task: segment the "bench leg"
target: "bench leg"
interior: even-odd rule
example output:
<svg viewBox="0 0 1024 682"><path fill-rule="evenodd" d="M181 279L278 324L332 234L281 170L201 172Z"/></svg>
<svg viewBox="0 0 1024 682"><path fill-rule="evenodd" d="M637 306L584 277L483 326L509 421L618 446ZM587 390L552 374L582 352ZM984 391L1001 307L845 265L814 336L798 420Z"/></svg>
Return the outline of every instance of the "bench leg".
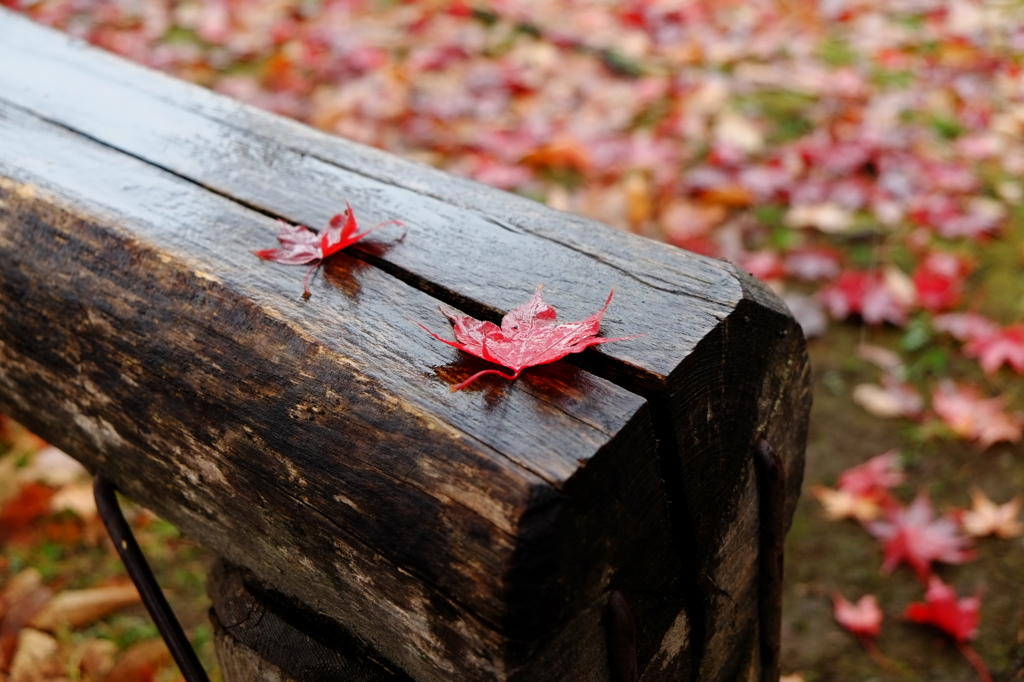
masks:
<svg viewBox="0 0 1024 682"><path fill-rule="evenodd" d="M754 458L758 489L760 534L759 543L759 626L761 677L762 682L776 682L780 676L783 561L786 524L785 504L786 498L786 471L781 458L768 442L763 439L758 442Z"/></svg>

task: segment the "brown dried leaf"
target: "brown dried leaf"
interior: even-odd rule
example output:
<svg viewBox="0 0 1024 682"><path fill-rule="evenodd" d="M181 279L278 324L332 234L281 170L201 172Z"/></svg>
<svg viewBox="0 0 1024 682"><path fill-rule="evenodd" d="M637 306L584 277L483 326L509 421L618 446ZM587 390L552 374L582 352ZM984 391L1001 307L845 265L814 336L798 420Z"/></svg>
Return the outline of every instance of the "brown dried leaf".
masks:
<svg viewBox="0 0 1024 682"><path fill-rule="evenodd" d="M976 537L995 535L1004 539L1008 539L1024 535L1024 525L1020 520L1021 506L1022 502L1020 496L1016 496L1007 503L1000 505L993 502L984 492L977 488L972 488L971 493L973 508L963 513L962 520L962 526L967 534Z"/></svg>
<svg viewBox="0 0 1024 682"><path fill-rule="evenodd" d="M101 680L112 670L118 651L118 647L112 640L94 639L85 642L76 647L69 658L70 661L75 662L78 671L84 679L93 680Z"/></svg>
<svg viewBox="0 0 1024 682"><path fill-rule="evenodd" d="M110 671L103 682L137 682L144 679L150 679L154 673L172 661L171 655L166 645L162 640L157 639L139 642L129 648Z"/></svg>
<svg viewBox="0 0 1024 682"><path fill-rule="evenodd" d="M67 591L57 594L30 622L33 627L43 630L52 630L63 625L67 625L73 628L79 628L90 624L110 613L125 606L140 602L140 597L134 585L126 585Z"/></svg>
<svg viewBox="0 0 1024 682"><path fill-rule="evenodd" d="M10 667L9 682L50 682L62 672L62 664L58 655L59 645L55 638L45 633L29 628L24 628L19 634L15 653Z"/></svg>
<svg viewBox="0 0 1024 682"><path fill-rule="evenodd" d="M875 499L869 496L855 495L845 490L833 489L821 486L811 487L811 493L823 506L827 515L830 520L840 520L848 518L852 518L862 522L867 522L875 519L881 514L881 507Z"/></svg>
<svg viewBox="0 0 1024 682"><path fill-rule="evenodd" d="M52 592L41 585L41 577L36 569L27 569L14 577L4 591L2 601L4 605L3 616L0 620L0 670L5 669L12 660L22 630L38 611L42 609L52 596Z"/></svg>

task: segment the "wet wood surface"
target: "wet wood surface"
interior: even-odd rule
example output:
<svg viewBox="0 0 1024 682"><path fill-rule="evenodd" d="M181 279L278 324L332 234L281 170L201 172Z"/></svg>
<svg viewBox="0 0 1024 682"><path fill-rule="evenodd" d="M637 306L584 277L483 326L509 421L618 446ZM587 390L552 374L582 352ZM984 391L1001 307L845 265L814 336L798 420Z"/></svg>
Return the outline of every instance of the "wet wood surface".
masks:
<svg viewBox="0 0 1024 682"><path fill-rule="evenodd" d="M810 396L803 336L776 297L732 265L658 244L321 133L125 62L0 10L0 150L2 315L0 406L85 459L145 503L157 482L177 481L153 507L202 541L266 579L287 571L295 577L282 588L364 636L417 679L443 679L452 665L467 679L504 679L542 657L536 641L618 590L637 613L637 662L642 680L673 679L699 667L702 680L731 680L757 650L758 530L752 459L756 441L767 437L786 465L788 519L798 494ZM539 283L566 321L596 311L611 287L617 292L601 329L604 336L646 335L589 350L573 361L530 370L513 386L488 377L475 389L449 395L446 388L485 366L429 338L411 320L445 333L439 301L492 321L528 297ZM348 200L364 225L397 218L410 227L404 240L382 229L315 277L311 301L300 300L304 269L257 261L250 250L274 246L275 217L319 227ZM244 552L234 545L242 532L252 536ZM566 595L556 600L538 586L553 586Z"/></svg>

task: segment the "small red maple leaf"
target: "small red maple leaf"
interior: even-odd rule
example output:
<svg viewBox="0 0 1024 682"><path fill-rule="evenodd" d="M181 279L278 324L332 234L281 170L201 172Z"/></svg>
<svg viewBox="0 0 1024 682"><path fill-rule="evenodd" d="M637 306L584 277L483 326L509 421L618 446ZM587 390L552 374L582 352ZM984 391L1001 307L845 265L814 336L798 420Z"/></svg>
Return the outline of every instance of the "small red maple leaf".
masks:
<svg viewBox="0 0 1024 682"><path fill-rule="evenodd" d="M456 341L447 340L420 324L432 336L442 342L488 361L513 370L511 375L492 369L482 370L449 389L454 392L464 388L483 375L496 374L510 380L516 379L526 367L554 362L571 353L578 353L590 346L637 337L607 338L597 337L601 321L612 299L614 291L610 293L605 305L596 313L579 322L556 324L557 311L542 299L542 286L538 288L532 298L504 316L500 327L491 322L477 320L442 307L441 311L453 324Z"/></svg>
<svg viewBox="0 0 1024 682"><path fill-rule="evenodd" d="M975 668L983 681L990 682L991 677L983 661L968 643L976 637L979 620L980 599L979 595L958 599L953 588L945 584L937 577L932 576L929 581L924 603L910 603L903 616L913 622L931 625L941 630L953 639L963 654Z"/></svg>
<svg viewBox="0 0 1024 682"><path fill-rule="evenodd" d="M834 283L821 291L821 298L834 318L843 319L853 314L860 314L864 321L870 324L889 322L897 326L905 324L913 293L911 283L909 292L902 280L905 276L898 275L893 270L886 272L864 272L850 271L842 273Z"/></svg>
<svg viewBox="0 0 1024 682"><path fill-rule="evenodd" d="M941 311L953 307L962 297L962 285L964 277L970 273L971 266L966 260L952 254L935 252L927 255L923 262L915 271L912 277L918 301L923 308L933 311Z"/></svg>
<svg viewBox="0 0 1024 682"><path fill-rule="evenodd" d="M833 594L834 611L834 618L843 627L862 640L866 637L874 638L879 636L883 614L874 595L865 595L855 604L851 603L842 594L837 593Z"/></svg>
<svg viewBox="0 0 1024 682"><path fill-rule="evenodd" d="M887 496L889 489L902 484L906 478L899 467L898 451L892 450L874 457L861 464L846 470L839 476L837 487L854 495L865 496L873 495L878 496Z"/></svg>
<svg viewBox="0 0 1024 682"><path fill-rule="evenodd" d="M958 534L958 524L949 517L934 518L934 511L927 494L921 493L907 508L891 507L886 512L887 521L876 521L866 525L870 533L885 544L885 555L882 571L889 574L896 566L905 561L913 568L922 582L927 581L931 574L931 564L934 560L949 563L962 563L974 558L974 553L969 549L970 539Z"/></svg>
<svg viewBox="0 0 1024 682"><path fill-rule="evenodd" d="M305 276L303 297L308 299L311 295L308 286L309 275L327 258L362 239L375 230L385 225L394 224L405 226L401 221L393 220L383 222L359 234L358 226L351 206L346 201L346 211L333 217L329 222L328 227L319 234L302 225L292 225L282 220L278 220L281 226L278 236L281 248L253 251L256 255L263 259L291 265L313 264Z"/></svg>

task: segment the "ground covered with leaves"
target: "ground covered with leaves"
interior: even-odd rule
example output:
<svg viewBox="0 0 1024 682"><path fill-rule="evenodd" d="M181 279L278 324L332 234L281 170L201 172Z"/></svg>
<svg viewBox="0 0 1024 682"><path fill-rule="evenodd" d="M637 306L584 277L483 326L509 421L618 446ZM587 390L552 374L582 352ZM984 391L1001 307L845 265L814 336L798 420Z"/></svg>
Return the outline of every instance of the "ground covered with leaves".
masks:
<svg viewBox="0 0 1024 682"><path fill-rule="evenodd" d="M1024 489L1024 203L1024 5L1018 0L832 0L818 4L779 0L694 0L431 2L248 0L0 0L42 22L143 63L334 133L691 250L732 260L771 284L795 312L810 339L816 391L804 495L788 543L783 667L792 680L916 680L1018 679L1024 666L1024 563L1019 492ZM28 644L60 653L63 668L42 679L112 679L110 670L154 636L137 605L97 619L48 625L16 614L75 591L125 584L85 502L63 503L81 481L48 482L37 463L47 451L7 424L0 495L4 555L0 562L0 668L12 678ZM144 546L156 562L168 562L164 578L210 662L209 633L203 624L199 551L164 524L139 511ZM173 669L153 663L156 679L173 679ZM84 672L95 654L100 672Z"/></svg>

